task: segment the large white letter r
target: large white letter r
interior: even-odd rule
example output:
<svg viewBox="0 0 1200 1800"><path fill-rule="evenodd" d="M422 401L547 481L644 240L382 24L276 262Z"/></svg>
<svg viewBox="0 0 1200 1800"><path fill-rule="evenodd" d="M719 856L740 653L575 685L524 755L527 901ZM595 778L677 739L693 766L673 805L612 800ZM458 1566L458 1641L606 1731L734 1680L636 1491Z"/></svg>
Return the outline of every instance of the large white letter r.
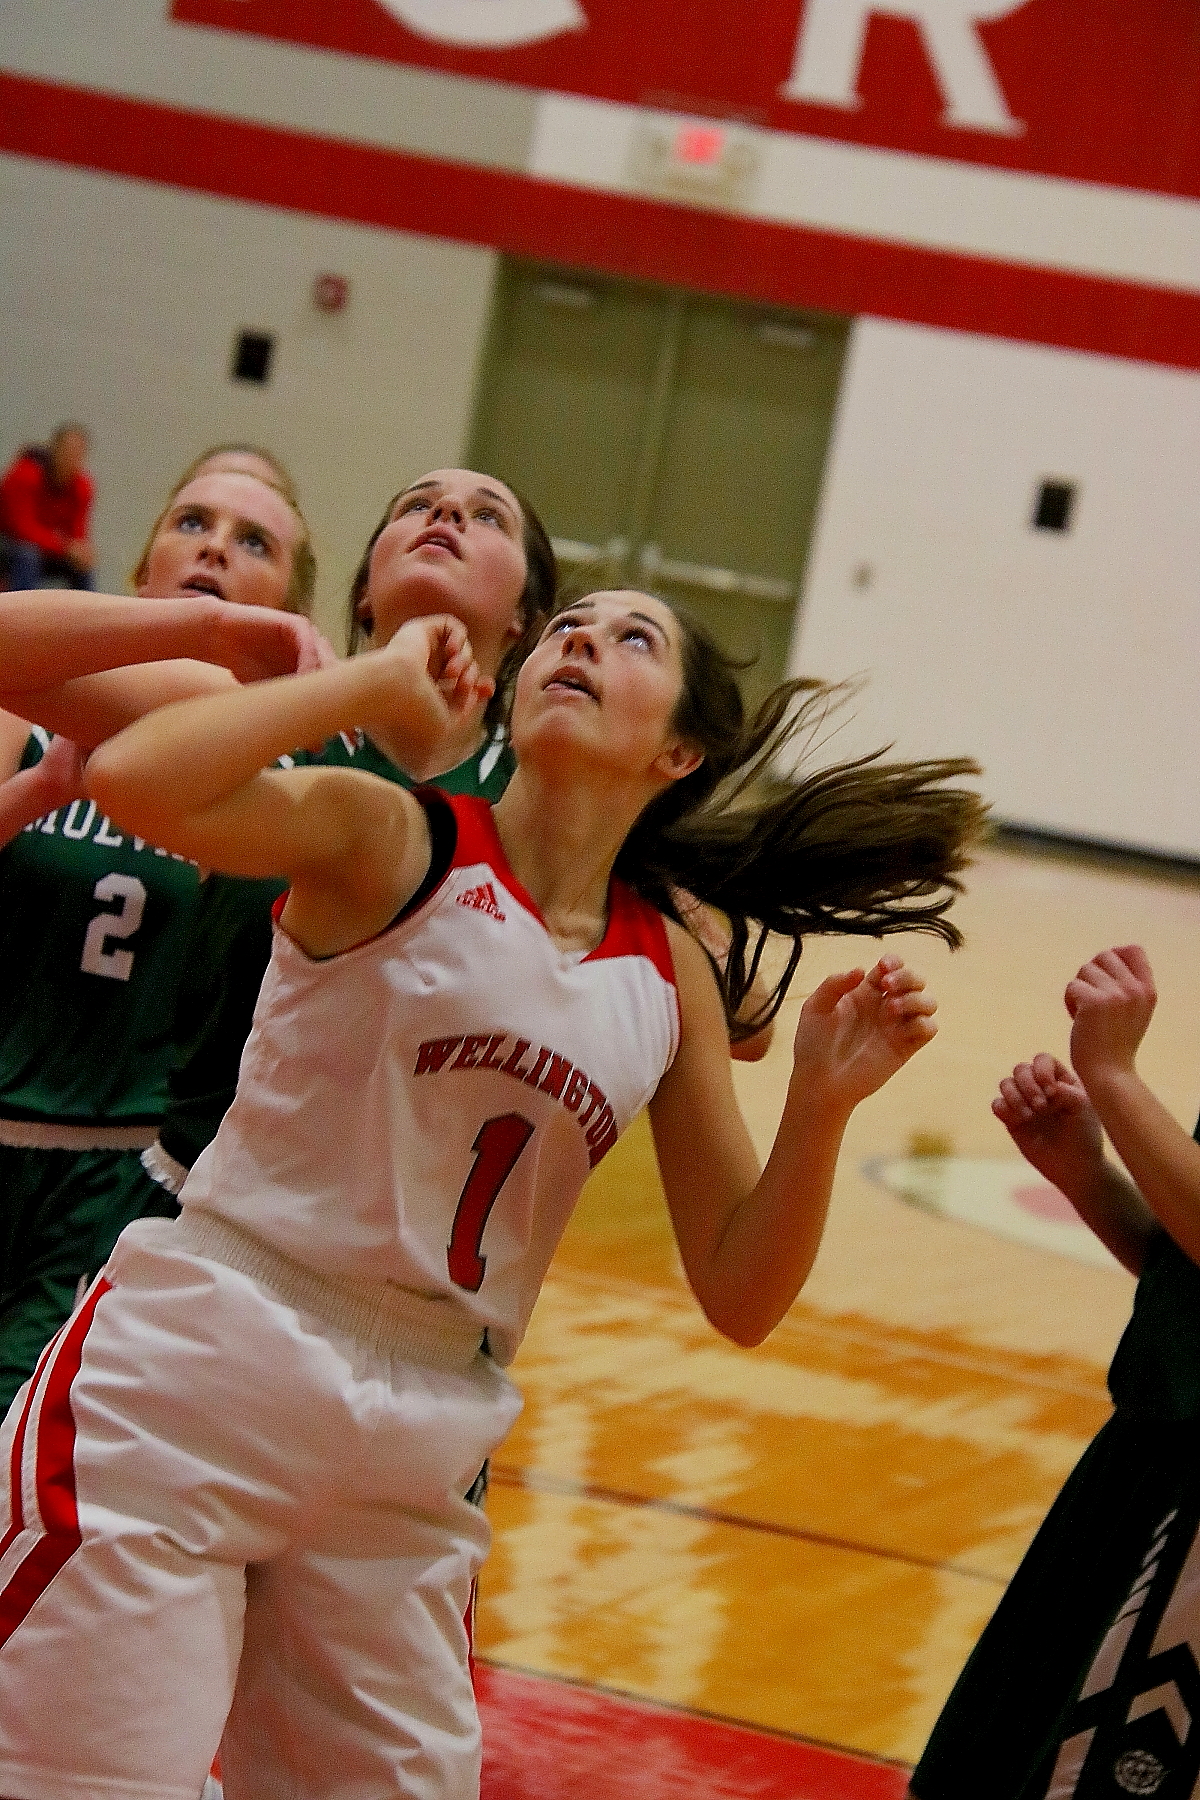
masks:
<svg viewBox="0 0 1200 1800"><path fill-rule="evenodd" d="M808 0L798 36L791 75L780 91L785 99L853 109L863 104L856 90L871 13L911 20L917 25L923 46L944 97L944 125L1008 134L1023 133L1024 123L1012 116L987 51L974 25L1015 12L1026 0L839 0Z"/></svg>

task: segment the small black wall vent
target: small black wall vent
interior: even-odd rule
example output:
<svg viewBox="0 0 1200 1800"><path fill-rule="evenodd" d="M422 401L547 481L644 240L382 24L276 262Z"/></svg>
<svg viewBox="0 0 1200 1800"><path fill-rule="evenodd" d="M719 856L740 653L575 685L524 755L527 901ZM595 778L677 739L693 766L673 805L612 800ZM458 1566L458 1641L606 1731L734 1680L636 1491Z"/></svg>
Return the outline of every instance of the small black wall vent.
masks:
<svg viewBox="0 0 1200 1800"><path fill-rule="evenodd" d="M235 339L231 373L233 379L262 385L267 383L270 377L275 342L273 334L259 332L241 331Z"/></svg>
<svg viewBox="0 0 1200 1800"><path fill-rule="evenodd" d="M1031 524L1034 529L1063 533L1070 529L1076 495L1076 483L1059 480L1044 480L1038 486Z"/></svg>

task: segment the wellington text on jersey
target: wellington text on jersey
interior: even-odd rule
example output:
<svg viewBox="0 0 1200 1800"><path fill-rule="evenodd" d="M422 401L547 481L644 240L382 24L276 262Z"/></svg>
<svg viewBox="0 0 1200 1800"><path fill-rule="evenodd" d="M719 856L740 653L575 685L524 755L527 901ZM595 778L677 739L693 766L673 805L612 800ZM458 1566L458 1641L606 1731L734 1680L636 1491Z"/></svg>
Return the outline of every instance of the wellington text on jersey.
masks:
<svg viewBox="0 0 1200 1800"><path fill-rule="evenodd" d="M501 1031L491 1031L429 1040L420 1043L413 1072L417 1076L467 1070L490 1070L504 1074L559 1101L566 1110L575 1115L586 1139L590 1166L594 1167L618 1139L613 1110L602 1090L570 1059L543 1045L533 1051L532 1041Z"/></svg>

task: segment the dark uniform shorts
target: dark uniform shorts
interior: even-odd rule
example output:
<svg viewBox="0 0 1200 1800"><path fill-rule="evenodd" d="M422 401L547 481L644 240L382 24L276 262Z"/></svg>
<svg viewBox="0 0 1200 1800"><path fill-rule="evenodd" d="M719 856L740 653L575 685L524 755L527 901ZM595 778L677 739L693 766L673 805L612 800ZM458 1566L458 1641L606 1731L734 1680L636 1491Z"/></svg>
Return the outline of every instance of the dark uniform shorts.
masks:
<svg viewBox="0 0 1200 1800"><path fill-rule="evenodd" d="M922 1800L1123 1800L1131 1794L1185 1800L1197 1789L1200 1753L1200 1422L1158 1420L1117 1411L1091 1444L1053 1506L951 1694L912 1779L911 1792Z"/></svg>
<svg viewBox="0 0 1200 1800"><path fill-rule="evenodd" d="M130 1221L146 1216L176 1217L179 1207L173 1196L144 1172L138 1150L46 1150L0 1146L0 1417L34 1368L42 1349L72 1312L81 1282L93 1277L106 1261L119 1234Z"/></svg>

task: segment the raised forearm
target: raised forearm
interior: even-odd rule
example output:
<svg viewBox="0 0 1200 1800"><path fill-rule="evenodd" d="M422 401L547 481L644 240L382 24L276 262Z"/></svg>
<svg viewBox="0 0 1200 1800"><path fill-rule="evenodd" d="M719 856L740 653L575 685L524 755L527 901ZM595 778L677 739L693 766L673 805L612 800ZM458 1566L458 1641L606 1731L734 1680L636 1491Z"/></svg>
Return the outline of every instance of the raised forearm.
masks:
<svg viewBox="0 0 1200 1800"><path fill-rule="evenodd" d="M712 1255L705 1292L696 1291L708 1317L724 1334L747 1347L760 1343L786 1314L809 1276L823 1236L849 1108L826 1102L793 1076L772 1152L756 1186L732 1212Z"/></svg>
<svg viewBox="0 0 1200 1800"><path fill-rule="evenodd" d="M1116 1068L1091 1074L1086 1079L1087 1092L1113 1146L1151 1212L1191 1259L1200 1265L1200 1146L1184 1129L1134 1070Z"/></svg>
<svg viewBox="0 0 1200 1800"><path fill-rule="evenodd" d="M1058 1184L1085 1223L1116 1258L1134 1275L1140 1273L1147 1243L1159 1227L1155 1216L1128 1174L1103 1158L1087 1176L1068 1183L1060 1179Z"/></svg>
<svg viewBox="0 0 1200 1800"><path fill-rule="evenodd" d="M0 704L13 705L19 695L56 687L71 679L130 664L182 658L206 659L218 615L218 603L202 597L155 600L51 590L0 598Z"/></svg>
<svg viewBox="0 0 1200 1800"><path fill-rule="evenodd" d="M307 675L285 677L163 707L143 717L99 748L88 761L87 791L116 819L150 837L163 821L199 814L235 791L298 744L317 743L373 714L385 685L378 672L380 659L365 656ZM409 708L417 730L436 709L436 694L430 683L414 678Z"/></svg>
<svg viewBox="0 0 1200 1800"><path fill-rule="evenodd" d="M170 702L228 690L235 686L234 677L226 670L210 663L192 660L150 663L113 669L68 680L56 686L12 698L30 721L72 739L85 753L152 710Z"/></svg>

